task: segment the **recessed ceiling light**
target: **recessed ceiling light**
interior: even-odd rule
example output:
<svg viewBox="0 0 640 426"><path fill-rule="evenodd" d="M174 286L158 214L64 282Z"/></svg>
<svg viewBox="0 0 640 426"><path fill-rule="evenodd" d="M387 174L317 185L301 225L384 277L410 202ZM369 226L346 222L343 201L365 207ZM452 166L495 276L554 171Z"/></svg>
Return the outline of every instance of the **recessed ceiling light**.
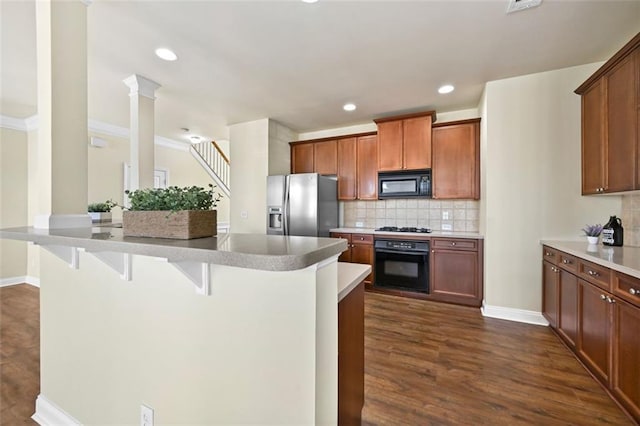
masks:
<svg viewBox="0 0 640 426"><path fill-rule="evenodd" d="M451 92L454 91L454 86L452 85L442 85L438 90L439 93L442 94L446 94Z"/></svg>
<svg viewBox="0 0 640 426"><path fill-rule="evenodd" d="M303 2L308 3L314 3L318 1L319 0L302 0Z"/></svg>
<svg viewBox="0 0 640 426"><path fill-rule="evenodd" d="M189 137L191 143L193 144L197 144L201 142L202 138L198 136L194 135L193 135Z"/></svg>
<svg viewBox="0 0 640 426"><path fill-rule="evenodd" d="M177 60L177 55L171 50L167 48L159 48L155 50L155 54L160 58L167 61L173 61Z"/></svg>
<svg viewBox="0 0 640 426"><path fill-rule="evenodd" d="M343 108L346 111L352 111L356 110L356 105L352 103L348 103L344 105Z"/></svg>

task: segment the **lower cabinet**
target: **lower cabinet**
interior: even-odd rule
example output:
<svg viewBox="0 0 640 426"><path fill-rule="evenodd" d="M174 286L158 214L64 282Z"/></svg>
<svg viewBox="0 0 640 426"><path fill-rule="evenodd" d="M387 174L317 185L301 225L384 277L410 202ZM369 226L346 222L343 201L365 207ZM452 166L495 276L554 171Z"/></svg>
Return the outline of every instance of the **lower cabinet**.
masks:
<svg viewBox="0 0 640 426"><path fill-rule="evenodd" d="M480 306L482 299L482 247L481 240L469 239L463 239L431 238L430 275L430 299L454 303L475 306Z"/></svg>
<svg viewBox="0 0 640 426"><path fill-rule="evenodd" d="M635 278L580 259L574 263L570 261L563 263L562 259L571 259L571 256L545 246L543 250L543 314L549 321L551 327L576 355L590 372L605 386L619 403L636 421L640 422L640 280Z"/></svg>
<svg viewBox="0 0 640 426"><path fill-rule="evenodd" d="M364 282L369 285L373 283L375 263L373 241L373 235L369 234L349 233L331 233L330 236L334 238L342 238L347 240L348 244L348 249L341 254L338 260L340 262L344 262L366 264L370 265L372 272L365 278Z"/></svg>
<svg viewBox="0 0 640 426"><path fill-rule="evenodd" d="M361 424L361 415L364 402L364 285L361 283L338 303L338 424L348 426Z"/></svg>

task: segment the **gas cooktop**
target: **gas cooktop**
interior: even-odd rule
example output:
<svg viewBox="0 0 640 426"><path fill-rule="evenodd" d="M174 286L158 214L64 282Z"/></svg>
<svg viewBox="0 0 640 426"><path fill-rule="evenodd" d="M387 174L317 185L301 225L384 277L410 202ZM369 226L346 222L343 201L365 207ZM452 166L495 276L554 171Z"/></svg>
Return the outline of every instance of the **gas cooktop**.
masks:
<svg viewBox="0 0 640 426"><path fill-rule="evenodd" d="M394 232L401 232L424 233L430 233L433 231L429 228L404 227L398 228L400 227L391 227L385 226L374 230L377 230L375 231Z"/></svg>

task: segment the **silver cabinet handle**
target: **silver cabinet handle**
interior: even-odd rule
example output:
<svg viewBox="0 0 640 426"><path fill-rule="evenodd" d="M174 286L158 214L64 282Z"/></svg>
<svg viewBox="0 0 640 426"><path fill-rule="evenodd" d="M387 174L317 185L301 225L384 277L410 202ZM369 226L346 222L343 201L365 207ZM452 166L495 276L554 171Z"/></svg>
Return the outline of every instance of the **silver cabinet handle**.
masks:
<svg viewBox="0 0 640 426"><path fill-rule="evenodd" d="M454 246L457 244L454 242L452 242L451 245Z"/></svg>
<svg viewBox="0 0 640 426"><path fill-rule="evenodd" d="M640 291L633 288L630 288L629 291L630 294L633 295L640 295Z"/></svg>
<svg viewBox="0 0 640 426"><path fill-rule="evenodd" d="M562 263L565 264L569 264L573 263L571 261L567 259L563 259Z"/></svg>
<svg viewBox="0 0 640 426"><path fill-rule="evenodd" d="M606 297L607 302L611 304L615 303L615 299L612 298L607 296L607 299Z"/></svg>
<svg viewBox="0 0 640 426"><path fill-rule="evenodd" d="M607 296L603 294L600 295L601 300L607 300Z"/></svg>
<svg viewBox="0 0 640 426"><path fill-rule="evenodd" d="M552 256L552 253L548 252L545 252L545 255L548 256Z"/></svg>
<svg viewBox="0 0 640 426"><path fill-rule="evenodd" d="M595 271L589 270L587 273L591 276L599 276L599 273Z"/></svg>

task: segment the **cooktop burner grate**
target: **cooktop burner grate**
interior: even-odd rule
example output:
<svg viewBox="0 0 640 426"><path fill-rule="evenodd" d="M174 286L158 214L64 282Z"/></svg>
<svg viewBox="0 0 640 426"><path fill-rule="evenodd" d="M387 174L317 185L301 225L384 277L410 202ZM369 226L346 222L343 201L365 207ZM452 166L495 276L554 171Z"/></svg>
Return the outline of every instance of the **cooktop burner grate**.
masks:
<svg viewBox="0 0 640 426"><path fill-rule="evenodd" d="M423 233L430 233L433 231L429 228L425 228L407 227L400 227L383 226L383 227L376 229L376 231L391 232L402 232Z"/></svg>

